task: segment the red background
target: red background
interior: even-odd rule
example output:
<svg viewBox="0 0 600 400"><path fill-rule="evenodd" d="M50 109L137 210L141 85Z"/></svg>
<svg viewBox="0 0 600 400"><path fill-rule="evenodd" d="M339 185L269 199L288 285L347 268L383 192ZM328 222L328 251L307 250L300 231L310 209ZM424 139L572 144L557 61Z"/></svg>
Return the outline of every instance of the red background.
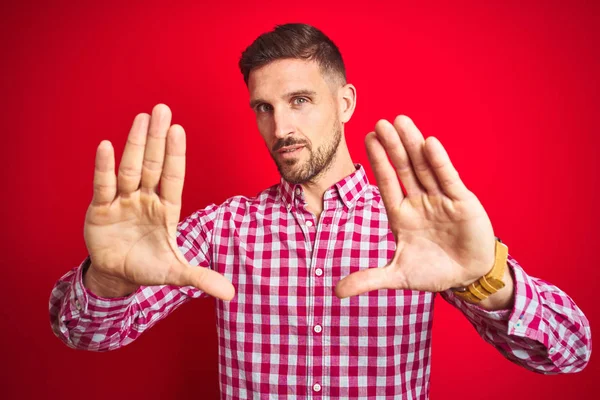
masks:
<svg viewBox="0 0 600 400"><path fill-rule="evenodd" d="M188 166L182 218L205 205L238 194L253 195L279 178L257 130L237 63L241 51L258 35L284 22L308 22L320 28L338 44L346 61L349 79L358 89L358 107L346 133L353 158L369 168L362 139L379 118L393 119L399 112L411 116L426 135L436 135L444 143L464 180L484 204L499 235L528 272L557 284L574 298L595 327L600 317L598 307L599 175L598 146L600 15L599 2L490 2L486 4L455 2L422 3L369 1L364 5L303 1L283 5L273 1L167 5L160 1L89 5L82 2L3 2L0 9L2 143L0 147L2 183L2 308L0 398L75 398L78 392L87 398L210 399L218 398L216 337L212 300L198 300L184 306L129 346L106 354L70 350L52 335L48 319L48 297L55 281L87 256L82 234L84 214L90 200L95 148L102 139L112 140L119 158L134 115L164 101L173 110L173 122L183 125L188 135ZM437 399L467 396L489 399L587 399L599 394L599 365L595 357L583 373L548 377L532 373L510 363L480 338L462 315L440 299L435 309L431 397Z"/></svg>

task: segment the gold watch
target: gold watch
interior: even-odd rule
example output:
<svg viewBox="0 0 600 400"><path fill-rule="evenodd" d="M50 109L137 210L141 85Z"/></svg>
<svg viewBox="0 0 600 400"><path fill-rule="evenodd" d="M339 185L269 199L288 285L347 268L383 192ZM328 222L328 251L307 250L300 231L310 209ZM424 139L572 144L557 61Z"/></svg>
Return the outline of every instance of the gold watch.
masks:
<svg viewBox="0 0 600 400"><path fill-rule="evenodd" d="M472 303L478 303L504 287L503 277L507 267L508 251L508 247L501 242L500 239L496 238L495 255L495 261L492 269L478 280L465 287L459 288L452 288L454 294L466 301Z"/></svg>

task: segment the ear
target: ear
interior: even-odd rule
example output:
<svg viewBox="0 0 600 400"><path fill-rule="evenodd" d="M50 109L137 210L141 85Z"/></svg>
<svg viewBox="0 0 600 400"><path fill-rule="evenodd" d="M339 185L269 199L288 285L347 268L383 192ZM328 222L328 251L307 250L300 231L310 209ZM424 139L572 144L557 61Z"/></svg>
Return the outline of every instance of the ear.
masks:
<svg viewBox="0 0 600 400"><path fill-rule="evenodd" d="M341 122L344 123L348 122L352 116L356 105L356 89L353 85L348 83L341 87L338 91L338 110Z"/></svg>

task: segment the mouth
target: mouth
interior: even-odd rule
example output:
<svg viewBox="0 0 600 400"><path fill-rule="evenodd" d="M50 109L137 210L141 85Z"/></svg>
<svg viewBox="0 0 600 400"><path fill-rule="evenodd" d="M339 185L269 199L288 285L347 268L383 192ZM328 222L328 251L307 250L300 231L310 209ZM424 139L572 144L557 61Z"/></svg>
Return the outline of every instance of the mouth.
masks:
<svg viewBox="0 0 600 400"><path fill-rule="evenodd" d="M285 158L293 157L299 154L301 150L306 146L303 145L291 145L293 146L289 146L283 147L276 152L282 157Z"/></svg>

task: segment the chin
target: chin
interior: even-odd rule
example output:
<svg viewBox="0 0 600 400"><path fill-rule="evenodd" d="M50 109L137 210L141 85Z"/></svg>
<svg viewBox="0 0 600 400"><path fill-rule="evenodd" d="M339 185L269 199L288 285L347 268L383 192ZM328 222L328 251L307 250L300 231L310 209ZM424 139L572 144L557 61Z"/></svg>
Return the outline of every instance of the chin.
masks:
<svg viewBox="0 0 600 400"><path fill-rule="evenodd" d="M278 165L278 169L282 177L287 181L294 184L300 184L304 183L311 178L306 172L304 167L303 169L300 162L295 162L291 165L286 163L283 165Z"/></svg>

